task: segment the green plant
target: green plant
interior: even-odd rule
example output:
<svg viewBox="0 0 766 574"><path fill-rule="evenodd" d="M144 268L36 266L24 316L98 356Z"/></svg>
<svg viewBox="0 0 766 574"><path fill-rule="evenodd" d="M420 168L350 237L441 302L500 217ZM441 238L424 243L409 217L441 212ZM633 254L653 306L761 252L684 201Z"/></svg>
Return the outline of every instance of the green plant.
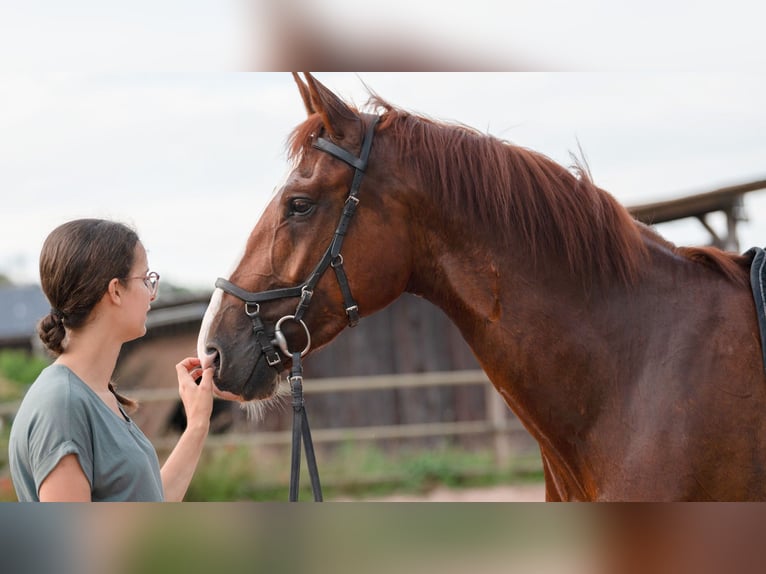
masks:
<svg viewBox="0 0 766 574"><path fill-rule="evenodd" d="M317 454L324 496L327 501L338 497L371 498L397 493L426 491L438 485L454 487L482 486L543 480L539 467L539 455L528 457L520 456L512 469L496 467L491 450L468 450L452 445L436 448L385 449L363 442L348 441L331 448L324 449ZM245 447L229 448L223 447L205 452L185 499L191 501L232 501L237 500L282 501L287 500L289 468L289 454L286 449L278 454ZM300 500L311 500L312 496L304 459L302 468Z"/></svg>
<svg viewBox="0 0 766 574"><path fill-rule="evenodd" d="M8 380L21 385L29 385L34 381L43 369L49 365L49 361L40 357L21 350L4 349L0 351L0 375Z"/></svg>

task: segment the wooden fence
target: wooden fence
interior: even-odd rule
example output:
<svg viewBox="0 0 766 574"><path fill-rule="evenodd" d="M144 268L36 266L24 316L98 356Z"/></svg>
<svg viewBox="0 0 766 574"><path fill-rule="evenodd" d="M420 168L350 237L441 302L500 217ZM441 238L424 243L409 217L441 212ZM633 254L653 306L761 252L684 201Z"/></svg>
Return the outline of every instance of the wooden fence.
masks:
<svg viewBox="0 0 766 574"><path fill-rule="evenodd" d="M317 444L351 441L375 441L389 439L412 439L430 437L482 435L490 438L497 466L508 465L513 453L513 438L529 435L507 406L481 370L457 371L383 375L373 376L324 378L312 380L310 384L304 385L304 393L307 397L307 410L311 421L311 396L322 393L336 393L359 392L386 389L463 385L482 385L485 390L485 415L483 419L471 421L457 421L337 428L312 428L313 441ZM291 441L291 431L258 431L252 432L230 432L209 436L206 442L207 449L231 446L272 446L289 445ZM175 389L137 390L131 393L131 397L142 403L179 400ZM170 450L175 444L177 437L164 437L154 440L155 447L161 451Z"/></svg>

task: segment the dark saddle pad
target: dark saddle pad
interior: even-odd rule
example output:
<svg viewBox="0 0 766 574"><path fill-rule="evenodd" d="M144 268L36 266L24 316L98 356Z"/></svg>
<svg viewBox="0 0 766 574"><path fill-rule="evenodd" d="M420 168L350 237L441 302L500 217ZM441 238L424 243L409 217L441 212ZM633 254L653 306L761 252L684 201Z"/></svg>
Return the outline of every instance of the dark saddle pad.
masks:
<svg viewBox="0 0 766 574"><path fill-rule="evenodd" d="M755 247L748 250L744 255L753 257L751 268L750 280L757 313L764 364L766 370L766 251L761 248Z"/></svg>

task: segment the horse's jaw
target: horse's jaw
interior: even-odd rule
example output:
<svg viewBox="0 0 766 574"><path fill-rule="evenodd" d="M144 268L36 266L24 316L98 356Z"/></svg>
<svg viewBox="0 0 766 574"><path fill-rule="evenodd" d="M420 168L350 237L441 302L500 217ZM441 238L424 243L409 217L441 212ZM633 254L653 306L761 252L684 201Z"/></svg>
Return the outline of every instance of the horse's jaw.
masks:
<svg viewBox="0 0 766 574"><path fill-rule="evenodd" d="M217 390L217 395L227 400L242 402L257 401L269 399L277 392L278 374L275 369L267 365L264 355L261 354L252 366L252 369L248 377L239 367L235 370L227 369L226 365L221 365L214 376L214 383Z"/></svg>

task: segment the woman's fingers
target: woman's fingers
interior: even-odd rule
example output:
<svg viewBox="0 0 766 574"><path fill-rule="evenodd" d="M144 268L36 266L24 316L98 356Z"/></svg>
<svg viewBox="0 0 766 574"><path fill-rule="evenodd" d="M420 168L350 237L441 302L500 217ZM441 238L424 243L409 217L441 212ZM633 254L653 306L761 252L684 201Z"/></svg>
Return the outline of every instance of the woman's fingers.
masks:
<svg viewBox="0 0 766 574"><path fill-rule="evenodd" d="M201 376L199 383L199 387L212 392L213 384L213 379L214 369L211 367L202 370Z"/></svg>
<svg viewBox="0 0 766 574"><path fill-rule="evenodd" d="M176 364L177 375L180 383L185 380L190 380L196 383L202 374L201 362L197 357L188 357Z"/></svg>
<svg viewBox="0 0 766 574"><path fill-rule="evenodd" d="M187 372L193 370L191 369L198 368L201 364L200 359L196 357L187 357L177 364L176 367L185 369Z"/></svg>

